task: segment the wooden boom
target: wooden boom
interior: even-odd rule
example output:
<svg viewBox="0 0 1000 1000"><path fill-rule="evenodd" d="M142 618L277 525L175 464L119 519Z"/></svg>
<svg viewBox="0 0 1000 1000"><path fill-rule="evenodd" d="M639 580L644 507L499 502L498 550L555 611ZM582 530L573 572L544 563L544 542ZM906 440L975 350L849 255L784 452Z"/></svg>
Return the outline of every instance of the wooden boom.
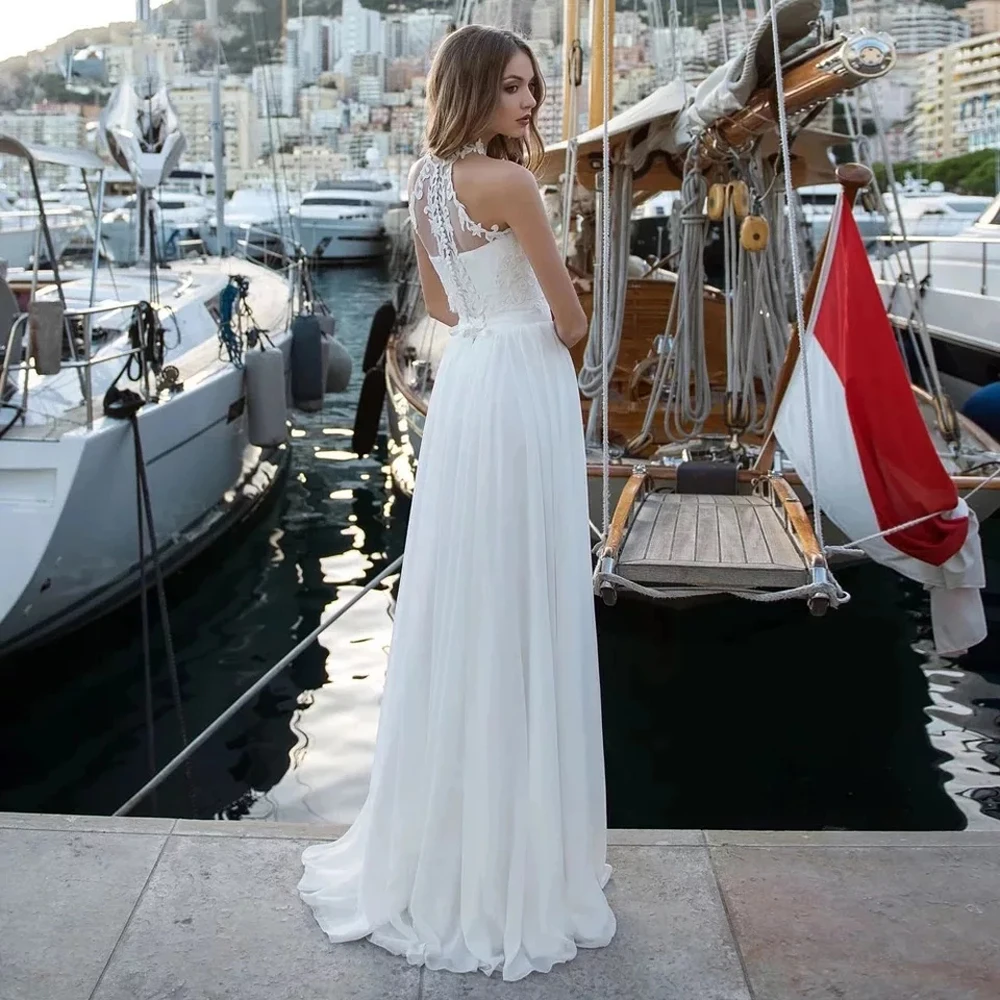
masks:
<svg viewBox="0 0 1000 1000"><path fill-rule="evenodd" d="M782 71L786 113L790 117L812 110L844 92L888 73L896 61L895 47L887 35L865 32L837 40L811 53L802 61ZM712 152L744 147L758 137L773 131L779 119L775 85L772 81L769 85L756 89L744 107L731 116L713 124L707 131L702 141L706 152L711 156Z"/></svg>

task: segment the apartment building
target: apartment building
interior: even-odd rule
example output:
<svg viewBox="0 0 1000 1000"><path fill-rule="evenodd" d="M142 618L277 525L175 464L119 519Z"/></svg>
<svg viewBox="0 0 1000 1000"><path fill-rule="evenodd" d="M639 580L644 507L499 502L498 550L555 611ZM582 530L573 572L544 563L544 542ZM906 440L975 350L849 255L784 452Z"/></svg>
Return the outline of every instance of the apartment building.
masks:
<svg viewBox="0 0 1000 1000"><path fill-rule="evenodd" d="M920 80L915 122L915 138L919 158L930 160L956 156L973 149L997 144L992 135L1000 105L1000 31L967 39L920 56Z"/></svg>
<svg viewBox="0 0 1000 1000"><path fill-rule="evenodd" d="M1000 31L1000 0L969 0L963 8L958 9L956 13L969 25L971 36L994 33Z"/></svg>
<svg viewBox="0 0 1000 1000"><path fill-rule="evenodd" d="M260 154L258 127L257 100L246 79L241 77L228 77L222 82L221 93L225 165L245 170L252 166ZM212 127L210 77L192 75L179 78L173 84L170 95L176 109L187 143L185 158L194 161L212 161Z"/></svg>

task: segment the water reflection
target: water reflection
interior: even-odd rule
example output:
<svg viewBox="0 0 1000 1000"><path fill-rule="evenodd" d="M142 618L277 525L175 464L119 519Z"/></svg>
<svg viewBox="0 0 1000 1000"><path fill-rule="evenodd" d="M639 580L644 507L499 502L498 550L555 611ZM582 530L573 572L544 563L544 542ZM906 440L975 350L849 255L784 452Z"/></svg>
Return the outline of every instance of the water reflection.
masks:
<svg viewBox="0 0 1000 1000"><path fill-rule="evenodd" d="M387 610L388 589L394 581L386 580L387 588L374 590L359 601L351 611L351 630L329 629L319 640L326 652L327 683L319 689L303 694L291 723L299 739L289 756L289 766L282 780L256 801L249 814L252 818L278 818L289 821L309 821L317 818L340 823L350 823L359 812L367 791L391 628ZM359 588L342 587L328 611L349 600Z"/></svg>
<svg viewBox="0 0 1000 1000"><path fill-rule="evenodd" d="M610 823L614 826L903 829L993 827L1000 818L1000 630L958 664L931 656L925 595L885 571L866 566L843 576L853 603L817 621L799 604L760 606L731 601L682 612L622 603L599 614ZM344 604L402 551L406 508L391 498L384 450L362 461L349 452L353 403L362 375L355 371L352 391L322 413L303 419L293 434L293 466L284 494L259 524L170 581L169 594L188 733L200 731L328 614ZM139 814L350 822L365 797L390 634L391 579L363 599L194 757L193 795L184 774L176 775ZM37 652L6 664L7 694L0 704L0 810L109 813L146 781L142 665L135 608L127 610L63 642ZM341 335L360 358L371 314L389 291L384 274L341 270L324 276ZM164 763L180 745L159 633L154 636L157 757ZM983 529L988 551L1000 552L1000 523ZM987 567L994 587L999 566Z"/></svg>

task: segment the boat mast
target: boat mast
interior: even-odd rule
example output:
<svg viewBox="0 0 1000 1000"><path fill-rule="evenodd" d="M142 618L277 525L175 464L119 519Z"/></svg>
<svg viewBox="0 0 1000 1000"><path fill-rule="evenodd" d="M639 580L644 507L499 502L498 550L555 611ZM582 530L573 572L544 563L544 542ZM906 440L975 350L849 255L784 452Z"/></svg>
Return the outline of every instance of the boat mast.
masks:
<svg viewBox="0 0 1000 1000"><path fill-rule="evenodd" d="M228 245L225 233L225 198L226 186L224 162L223 119L221 104L220 36L219 27L218 0L206 0L206 17L212 33L215 51L211 89L211 109L212 153L215 184L216 219L216 232L220 256L225 253ZM140 3L149 1L139 0Z"/></svg>
<svg viewBox="0 0 1000 1000"><path fill-rule="evenodd" d="M576 136L579 129L578 112L579 86L581 82L582 64L582 48L580 40L580 17L578 0L564 0L563 11L563 96L561 137L564 141Z"/></svg>
<svg viewBox="0 0 1000 1000"><path fill-rule="evenodd" d="M137 246L139 258L143 258L145 254L145 247L147 234L152 244L152 233L148 231L148 221L146 217L148 201L148 195L146 189L141 185L136 183L136 206L138 230L137 237ZM150 0L136 0L136 21L139 26L139 33L144 37L151 14ZM133 68L134 70L137 54L140 60L143 54L141 43L136 53L136 39L133 35ZM146 87L140 97L147 98L152 92L152 87Z"/></svg>
<svg viewBox="0 0 1000 1000"><path fill-rule="evenodd" d="M588 128L599 127L603 121L603 100L605 75L607 75L610 97L609 114L613 109L615 5L615 0L592 0L590 7L590 66L588 96ZM608 16L608 48L605 52L603 22L605 8Z"/></svg>

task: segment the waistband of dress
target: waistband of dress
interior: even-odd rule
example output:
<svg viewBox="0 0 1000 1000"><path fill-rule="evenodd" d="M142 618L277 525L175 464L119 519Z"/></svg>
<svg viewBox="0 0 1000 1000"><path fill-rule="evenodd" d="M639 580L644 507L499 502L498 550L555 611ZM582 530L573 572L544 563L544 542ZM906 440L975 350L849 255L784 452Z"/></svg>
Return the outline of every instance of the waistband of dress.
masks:
<svg viewBox="0 0 1000 1000"><path fill-rule="evenodd" d="M552 325L552 315L547 307L535 307L495 311L484 317L472 319L462 319L451 329L454 336L476 336L483 333L501 331L512 326Z"/></svg>

